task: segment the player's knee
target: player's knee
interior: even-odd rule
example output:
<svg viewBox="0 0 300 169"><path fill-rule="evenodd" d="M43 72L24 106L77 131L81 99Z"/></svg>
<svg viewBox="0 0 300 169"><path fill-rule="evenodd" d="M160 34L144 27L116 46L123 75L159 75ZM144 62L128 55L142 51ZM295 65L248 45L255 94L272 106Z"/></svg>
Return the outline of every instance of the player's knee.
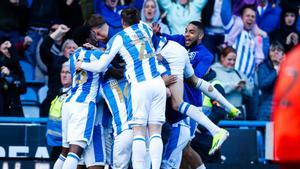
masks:
<svg viewBox="0 0 300 169"><path fill-rule="evenodd" d="M65 157L67 157L68 151L69 153L69 148L62 147L62 151L61 154Z"/></svg>
<svg viewBox="0 0 300 169"><path fill-rule="evenodd" d="M77 157L81 157L82 153L84 149L82 146L75 144L70 144L69 152L72 152L76 154L77 155L79 156Z"/></svg>

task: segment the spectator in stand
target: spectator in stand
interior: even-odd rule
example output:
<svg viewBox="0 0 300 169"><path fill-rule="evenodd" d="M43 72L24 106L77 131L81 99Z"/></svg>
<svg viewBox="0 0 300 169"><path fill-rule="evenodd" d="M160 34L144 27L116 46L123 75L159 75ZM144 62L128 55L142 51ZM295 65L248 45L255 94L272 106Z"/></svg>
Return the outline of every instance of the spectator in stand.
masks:
<svg viewBox="0 0 300 169"><path fill-rule="evenodd" d="M270 45L269 57L265 59L265 61L259 65L258 72L258 85L261 92L260 99L258 119L261 120L265 120L269 121L270 119L272 103L273 98L273 94L275 83L277 79L280 64L284 57L284 48L277 40Z"/></svg>
<svg viewBox="0 0 300 169"><path fill-rule="evenodd" d="M168 26L163 23L162 22L160 17L160 13L157 1L155 0L145 0L143 6L143 7L141 11L141 20L145 22L150 26L152 26L152 24L159 24L161 30L159 31L162 33L170 34L170 30L169 30Z"/></svg>
<svg viewBox="0 0 300 169"><path fill-rule="evenodd" d="M281 9L279 5L277 3L276 5L276 0L259 0L259 4L257 7L257 12L256 17L257 15L256 21L259 28L260 28L268 34L276 29L278 29L280 25L280 21Z"/></svg>
<svg viewBox="0 0 300 169"><path fill-rule="evenodd" d="M62 123L61 118L62 116L61 111L63 103L68 95L70 95L71 92L72 78L70 71L70 65L68 60L67 62L63 63L60 73L60 80L62 84L62 88L61 88L59 93L51 103L51 106L49 112L49 116L47 126L47 131L46 135L47 139L47 145L52 146L52 150L50 156L51 160L56 160L64 147L62 147ZM69 150L65 150L63 151L67 151Z"/></svg>
<svg viewBox="0 0 300 169"><path fill-rule="evenodd" d="M186 26L187 26L189 22L194 21L200 21L201 12L207 2L207 0L193 0L195 1L187 0L178 0L174 1L170 0L158 0L158 2L160 6L167 14L166 18L170 29L171 30L171 34L183 34Z"/></svg>
<svg viewBox="0 0 300 169"><path fill-rule="evenodd" d="M284 48L286 52L290 51L291 49L299 43L299 32L296 27L296 23L298 16L298 9L292 8L286 8L285 10L284 8L281 17L281 23L280 28L276 30L270 34L271 40L272 41L278 40L282 45L283 43Z"/></svg>
<svg viewBox="0 0 300 169"><path fill-rule="evenodd" d="M22 70L19 64L19 61L16 50L10 41L0 40L0 68L1 72L0 81L0 116L23 116L23 112L20 97L21 94L26 92L26 87L24 75Z"/></svg>
<svg viewBox="0 0 300 169"><path fill-rule="evenodd" d="M62 0L60 6L60 17L63 21L65 25L72 29L82 25L83 23L83 16L80 4L79 3L80 0Z"/></svg>
<svg viewBox="0 0 300 169"><path fill-rule="evenodd" d="M28 13L29 11L28 22L28 26L27 35L31 37L33 41L29 48L25 51L25 54L27 61L35 67L36 65L37 46L40 39L46 36L48 36L47 35L49 31L49 27L54 23L61 19L59 19L60 0L30 0L28 6L29 6Z"/></svg>
<svg viewBox="0 0 300 169"><path fill-rule="evenodd" d="M0 39L6 39L10 41L10 42L14 44L22 40L22 35L20 35L26 31L22 30L26 28L22 27L27 24L23 22L25 21L25 20L23 16L27 14L25 12L27 8L27 0L1 0L0 3Z"/></svg>
<svg viewBox="0 0 300 169"><path fill-rule="evenodd" d="M204 31L205 35L203 39L203 43L209 50L211 53L215 54L220 51L216 48L220 45L224 43L224 38L225 30L221 19L221 15L222 1L224 0L210 0L212 1L208 1L205 7L202 12L201 20L204 25Z"/></svg>
<svg viewBox="0 0 300 169"><path fill-rule="evenodd" d="M216 74L216 79L218 79L223 85L225 92L225 98L236 107L241 111L240 117L237 118L241 119L246 120L246 113L243 107L243 95L250 96L251 96L253 87L253 83L250 82L244 74L234 69L236 62L237 55L236 52L233 48L228 46L224 48L221 52L220 58L220 62L216 63L212 65L212 69L215 70Z"/></svg>
<svg viewBox="0 0 300 169"><path fill-rule="evenodd" d="M247 5L242 8L240 16L233 16L230 9L230 1L223 1L221 14L223 23L225 25L225 29L228 34L225 41L227 45L232 46L236 51L237 55L235 65L235 69L246 76L248 80L248 82L253 84L254 88L253 89L252 97L245 97L244 101L245 101L247 113L247 119L251 120L255 120L257 116L258 108L258 90L255 79L255 76L257 65L263 61L265 57L263 50L267 46L269 45L268 42L264 42L263 36L264 38L266 35L266 33L258 28L256 24L256 7L253 5Z"/></svg>
<svg viewBox="0 0 300 169"><path fill-rule="evenodd" d="M115 28L113 29L118 29L118 31L122 31L121 15L120 15L122 10L128 6L120 5L118 5L119 1L120 0L94 0L94 7L95 13L100 14L105 20L105 21L109 26ZM136 7L140 6L140 3L142 3L142 0L134 0L129 6Z"/></svg>
<svg viewBox="0 0 300 169"><path fill-rule="evenodd" d="M61 50L63 54L56 54L51 51L51 48L53 44L57 41L61 40L69 30L69 28L64 25L59 25L57 29L51 34L46 37L45 38L40 47L40 55L43 62L46 65L48 73L49 80L48 81L48 90L46 99L41 103L41 107L40 114L43 117L47 117L49 112L50 105L52 100L58 95L62 85L60 81L60 72L62 64L68 60L70 55L77 47L77 45L71 40L67 40L63 43L62 48Z"/></svg>

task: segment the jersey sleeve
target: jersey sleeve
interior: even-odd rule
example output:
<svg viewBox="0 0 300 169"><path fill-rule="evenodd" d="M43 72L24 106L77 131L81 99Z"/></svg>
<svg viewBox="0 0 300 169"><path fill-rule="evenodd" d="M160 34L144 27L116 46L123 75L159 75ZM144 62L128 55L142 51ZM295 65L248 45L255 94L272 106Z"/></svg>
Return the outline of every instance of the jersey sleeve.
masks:
<svg viewBox="0 0 300 169"><path fill-rule="evenodd" d="M119 51L120 49L123 45L123 41L120 35L117 35L114 37L108 42L107 49L102 55L99 60L94 61L89 63L84 62L81 64L81 68L88 71L95 72L104 72L110 63Z"/></svg>

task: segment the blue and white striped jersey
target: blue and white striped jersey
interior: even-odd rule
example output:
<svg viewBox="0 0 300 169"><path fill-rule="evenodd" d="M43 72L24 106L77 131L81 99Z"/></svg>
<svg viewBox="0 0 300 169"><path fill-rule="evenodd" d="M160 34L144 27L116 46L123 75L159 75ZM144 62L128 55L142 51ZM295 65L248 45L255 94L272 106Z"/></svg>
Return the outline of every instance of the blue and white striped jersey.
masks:
<svg viewBox="0 0 300 169"><path fill-rule="evenodd" d="M103 53L104 52L102 52L98 50L87 50L83 48L78 48L70 57L70 70L72 77L72 83L71 94L66 100L66 102L72 101L81 103L82 102L88 102L92 101L94 102L96 101L96 97L98 93L102 76L102 74L92 72L84 70L82 70L78 72L76 72L75 68L75 64L77 60L81 60L88 63L99 59Z"/></svg>
<svg viewBox="0 0 300 169"><path fill-rule="evenodd" d="M233 48L236 49L237 55L235 66L235 69L241 72L249 78L254 76L256 63L255 52L255 39L252 33L244 30L238 35L237 39L233 45Z"/></svg>
<svg viewBox="0 0 300 169"><path fill-rule="evenodd" d="M116 136L122 132L123 131L130 128L128 124L128 120L130 120L132 116L131 104L130 95L130 88L128 83L126 79L123 79L117 80L113 78L109 78L108 80L103 81L102 85L101 83L101 88L104 99L105 99L108 106L113 117L113 122L112 120L113 125L114 135Z"/></svg>
<svg viewBox="0 0 300 169"><path fill-rule="evenodd" d="M253 78L255 72L256 60L255 52L256 47L256 43L254 35L252 31L247 31L243 29L239 33L233 41L232 37L230 37L226 35L225 41L227 41L231 38L233 48L236 50L237 54L236 62L235 65L235 69L243 73L248 78ZM225 25L225 29L226 33L228 33L235 30L234 24L243 24L240 18L234 17L232 17L227 25ZM236 22L240 22L241 23L236 23Z"/></svg>
<svg viewBox="0 0 300 169"><path fill-rule="evenodd" d="M118 52L126 63L125 70L125 75L129 83L135 83L144 81L152 79L160 75L158 69L158 65L151 39L152 35L152 29L146 24L142 22L139 23L126 28L117 34L108 42L106 51L99 61L92 63L82 63L81 68L87 70L95 72L104 72L109 64L113 59Z"/></svg>

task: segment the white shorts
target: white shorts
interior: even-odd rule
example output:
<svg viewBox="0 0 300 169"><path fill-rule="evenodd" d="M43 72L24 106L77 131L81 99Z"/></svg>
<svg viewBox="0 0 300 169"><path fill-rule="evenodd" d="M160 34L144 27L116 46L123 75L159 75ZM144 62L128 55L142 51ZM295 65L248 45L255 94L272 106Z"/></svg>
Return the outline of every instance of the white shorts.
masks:
<svg viewBox="0 0 300 169"><path fill-rule="evenodd" d="M162 164L161 168L164 169L179 169L181 162L183 149L184 149L190 140L190 129L188 126L179 124L176 127L172 126L172 129L171 134L165 147L165 150L163 156Z"/></svg>
<svg viewBox="0 0 300 169"><path fill-rule="evenodd" d="M171 41L169 40L165 46L160 52L160 53L167 62L171 72L170 71L171 75L177 75L178 78L182 80L183 80L183 76L185 78L191 77L194 73L194 70L190 62L188 52L185 48L176 42L175 41Z"/></svg>
<svg viewBox="0 0 300 169"><path fill-rule="evenodd" d="M62 129L63 143L63 147L69 147L69 143L72 142L83 141L89 144L92 138L95 119L96 113L96 107L94 102L85 103L69 102L65 102L62 108Z"/></svg>
<svg viewBox="0 0 300 169"><path fill-rule="evenodd" d="M112 168L115 169L126 169L128 168L131 157L132 146L133 136L133 132L131 129L127 129L127 130L122 131L119 135L115 136L113 146L113 158L112 160L113 164Z"/></svg>
<svg viewBox="0 0 300 169"><path fill-rule="evenodd" d="M104 136L103 129L102 125L99 124L94 126L93 137L91 142L86 148L84 151L82 156L86 167L95 166L104 166L106 163L105 141Z"/></svg>
<svg viewBox="0 0 300 169"><path fill-rule="evenodd" d="M166 88L164 83L161 77L157 77L154 79L145 81L138 83L132 83L131 86L132 111L132 118L129 123L129 124L136 125L146 125L149 123L163 123L165 122L165 118L166 96Z"/></svg>

